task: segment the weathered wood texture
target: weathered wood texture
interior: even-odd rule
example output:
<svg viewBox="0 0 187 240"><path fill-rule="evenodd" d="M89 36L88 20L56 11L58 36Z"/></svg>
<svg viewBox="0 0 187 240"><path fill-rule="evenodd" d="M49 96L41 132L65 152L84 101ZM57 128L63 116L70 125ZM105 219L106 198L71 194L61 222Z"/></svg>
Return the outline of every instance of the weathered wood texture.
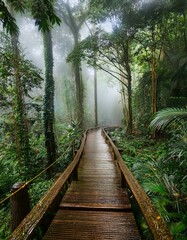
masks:
<svg viewBox="0 0 187 240"><path fill-rule="evenodd" d="M65 195L60 205L59 210L47 232L44 238L46 240L53 239L57 240L61 239L70 240L81 240L85 239L90 240L99 239L132 240L141 239L139 234L131 208L127 193L121 186L120 179L120 173L113 159L109 148L101 134L101 130L99 129L94 131L90 131L88 135L78 170L78 181L73 181Z"/></svg>
<svg viewBox="0 0 187 240"><path fill-rule="evenodd" d="M48 233L44 239L47 240L60 240L64 239L73 240L130 240L139 240L140 238L137 232L137 227L136 227L133 214L129 212L121 212L99 211L63 210L59 210L50 228Z"/></svg>
<svg viewBox="0 0 187 240"><path fill-rule="evenodd" d="M144 216L153 235L155 240L172 240L173 238L169 231L169 230L165 223L156 210L153 205L150 199L136 179L126 165L123 160L118 150L110 138L104 130L103 131L103 135L111 147L111 149L116 160L117 165L118 164L121 171L122 181L127 183L135 198Z"/></svg>
<svg viewBox="0 0 187 240"><path fill-rule="evenodd" d="M10 229L12 233L20 223L26 216L30 211L30 203L28 191L28 186L25 186L25 184L20 182L15 184L14 184L11 190L12 194L13 193L19 189L21 188L22 189L10 198L10 210L11 214Z"/></svg>

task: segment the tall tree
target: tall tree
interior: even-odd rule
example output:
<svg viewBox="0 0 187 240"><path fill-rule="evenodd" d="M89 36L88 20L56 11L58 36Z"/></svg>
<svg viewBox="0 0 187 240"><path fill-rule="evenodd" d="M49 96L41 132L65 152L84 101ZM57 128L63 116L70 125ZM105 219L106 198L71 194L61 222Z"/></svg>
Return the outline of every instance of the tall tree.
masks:
<svg viewBox="0 0 187 240"><path fill-rule="evenodd" d="M53 128L54 120L54 91L53 68L53 64L52 45L50 29L55 23L60 24L60 20L55 13L54 8L54 0L48 0L24 1L25 0L18 1L14 1L8 0L8 3L10 3L12 8L22 13L23 13L25 8L30 11L35 21L35 23L42 32L43 32L45 49L44 54L45 62L45 66L46 86L45 90L46 90L45 96L44 107L44 116L45 138L45 142L47 153L48 164L52 163L56 157L56 147ZM21 144L27 144L28 146L28 141L24 135L25 134L27 135L26 122L24 119L25 116L24 111L24 105L21 90L22 92L21 86L19 70L19 61L18 38L17 31L16 33L13 33L12 38L13 47L15 52L15 77L17 86L17 90L19 105L18 105L20 113L19 116L19 120L21 124L20 127L26 126L22 129L26 132L19 136L25 138L25 141L20 141Z"/></svg>
<svg viewBox="0 0 187 240"><path fill-rule="evenodd" d="M95 123L95 127L99 126L98 125L98 96L97 92L98 94L98 90L97 83L98 83L97 72L96 64L97 60L97 52L95 52L94 61L94 111ZM86 21L85 23L89 31L91 36L96 33L97 29L96 25L93 26L93 29L91 29L87 23Z"/></svg>
<svg viewBox="0 0 187 240"><path fill-rule="evenodd" d="M30 121L28 118L28 111L33 107L32 103L28 105L28 101L32 102L31 98L29 94L33 87L39 87L42 79L40 76L40 73L36 67L27 60L25 60L22 52L19 47L17 50L19 55L16 55L12 45L13 37L10 37L2 32L0 32L0 38L1 42L0 46L1 50L0 57L0 76L1 80L0 89L1 122L1 129L3 132L2 137L2 141L8 137L8 141L7 148L11 147L10 148L14 154L10 154L13 158L10 160L14 159L18 162L19 168L18 169L22 179L29 176L33 173L30 171L31 161L31 154L29 140ZM15 45L18 47L20 45ZM16 61L19 59L19 62Z"/></svg>
<svg viewBox="0 0 187 240"><path fill-rule="evenodd" d="M14 55L13 61L14 63L14 69L15 101L15 113L16 119L15 123L16 135L16 148L17 158L20 164L20 172L22 176L27 176L28 168L29 170L30 151L29 136L28 123L25 105L24 99L23 84L22 79L21 81L20 64L20 53L18 35L19 37L18 32L13 31L11 37L12 47ZM12 17L14 14L14 8L18 7L16 6L9 1L9 6ZM23 5L20 4L18 8L19 11L23 12Z"/></svg>
<svg viewBox="0 0 187 240"><path fill-rule="evenodd" d="M83 5L79 4L80 5L71 6L69 0L66 1L59 1L58 3L60 16L61 16L64 22L69 28L73 35L74 41L74 49L78 48L78 44L80 39L80 30L88 14L87 8L85 6L82 1ZM81 69L81 62L79 61L73 61L73 66L75 78L76 91L77 105L77 118L80 123L81 126L83 126L84 118L84 110L83 103L84 97L83 88L84 90L83 83Z"/></svg>
<svg viewBox="0 0 187 240"><path fill-rule="evenodd" d="M124 85L127 90L127 96L128 113L125 117L127 125L126 125L128 133L132 133L132 87L131 64L131 46L132 36L128 36L127 32L122 28L117 30L113 33L107 33L102 31L98 32L94 35L89 37L81 42L78 51L71 54L68 59L69 61L78 57L82 57L86 59L87 63L93 66L95 66L111 75ZM97 57L95 60L95 54L97 51Z"/></svg>
<svg viewBox="0 0 187 240"><path fill-rule="evenodd" d="M34 18L36 24L42 32L43 36L44 51L45 73L45 83L44 106L44 124L45 140L45 144L47 152L47 157L48 165L55 161L56 157L56 147L54 129L54 89L53 66L53 53L52 40L51 31L52 25L56 24L60 24L61 21L55 13L54 6L54 0L35 0L37 1L30 2L29 6L31 10L32 15ZM48 172L51 177L51 168Z"/></svg>
<svg viewBox="0 0 187 240"><path fill-rule="evenodd" d="M44 107L44 120L45 140L45 144L47 151L47 155L48 165L50 165L56 158L56 147L54 129L54 88L53 67L53 59L52 40L51 31L49 30L50 31L43 32L44 53L45 69L45 86ZM49 175L51 175L51 170L50 168Z"/></svg>
<svg viewBox="0 0 187 240"><path fill-rule="evenodd" d="M110 21L113 27L113 33L99 33L96 37L98 42L98 46L95 46L97 50L97 57L98 59L97 64L99 68L107 72L117 79L124 85L127 91L127 96L126 100L127 104L127 110L125 115L127 131L128 133L132 133L133 124L132 119L132 78L131 69L132 65L131 50L131 46L132 42L136 29L132 27L131 23L132 19L136 18L136 8L137 0L129 1L125 0L121 1L107 1L105 0L101 1L95 0L90 2L90 6L91 18L94 23L100 24L105 21ZM89 48L93 49L92 44L92 40L88 40L89 44L90 45L83 43L86 47L88 51L87 53L91 55ZM88 63L92 61L91 59L88 59Z"/></svg>
<svg viewBox="0 0 187 240"><path fill-rule="evenodd" d="M95 123L95 127L99 126L98 125L98 104L97 89L97 80L98 82L97 75L97 69L98 68L94 67L94 109Z"/></svg>
<svg viewBox="0 0 187 240"><path fill-rule="evenodd" d="M61 21L55 13L54 6L54 0L37 0L30 3L29 8L30 6L31 12L36 24L42 32L43 36L44 50L45 74L45 83L44 106L44 124L45 140L45 144L47 152L47 157L48 165L55 161L56 157L56 147L54 129L54 89L53 66L53 55L52 40L51 31L52 25L56 24L60 24ZM51 170L48 170L49 176L51 175Z"/></svg>

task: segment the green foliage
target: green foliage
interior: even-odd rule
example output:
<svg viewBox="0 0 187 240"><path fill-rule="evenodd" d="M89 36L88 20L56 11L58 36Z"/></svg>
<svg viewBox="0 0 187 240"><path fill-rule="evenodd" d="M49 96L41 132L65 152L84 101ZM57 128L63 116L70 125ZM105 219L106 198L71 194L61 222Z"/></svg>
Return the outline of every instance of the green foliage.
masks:
<svg viewBox="0 0 187 240"><path fill-rule="evenodd" d="M11 8L17 12L23 13L26 11L24 10L30 11L35 21L35 25L38 26L39 30L44 31L42 32L49 31L51 27L55 24L56 24L60 25L61 21L59 17L56 14L54 8L54 1L52 0L47 0L43 1L39 0L35 1L21 0L8 0L7 2L11 7ZM6 28L7 32L11 34L18 34L19 32L18 26L16 25L16 21L14 17L10 13L2 0L0 0L0 20L3 24L3 27Z"/></svg>
<svg viewBox="0 0 187 240"><path fill-rule="evenodd" d="M71 123L67 125L59 123L60 124L56 124L55 128L58 145L58 149L59 149L58 155L60 158L57 165L56 172L62 172L70 163L73 159L75 152L75 150L79 148L80 144L81 136L82 138L82 132L84 132L80 129L79 122L73 121Z"/></svg>
<svg viewBox="0 0 187 240"><path fill-rule="evenodd" d="M58 154L59 160L53 169L53 177L47 181L46 174L41 175L41 176L29 185L29 193L31 201L31 206L33 207L45 193L49 188L61 172L63 172L69 163L72 161L75 149L79 148L82 135L83 131L79 127L79 123L75 121L68 125L57 124L55 128L56 130L58 147L60 150ZM0 199L2 199L8 194L10 190L12 185L16 182L20 180L19 171L19 165L15 158L15 154L11 142L9 146L7 145L8 135L5 142L1 141L2 146L0 146L1 151L0 154L0 166L1 170L0 177ZM40 121L35 121L35 123L32 127L31 142L32 153L32 157L30 161L31 168L28 170L30 171L29 176L33 177L43 170L44 170L47 164L46 157L46 153L44 143L44 137L43 132L41 128L42 124ZM9 206L8 206L7 201L2 207L0 211L2 218L0 216L0 222L3 224L0 224L0 238L5 240L9 233L9 214L8 210ZM4 145L6 148L1 147ZM1 220L4 219L4 221Z"/></svg>
<svg viewBox="0 0 187 240"><path fill-rule="evenodd" d="M9 226L10 220L9 209L6 207L1 208L0 206L0 237L2 240L6 240L8 235L10 234L10 230Z"/></svg>
<svg viewBox="0 0 187 240"><path fill-rule="evenodd" d="M63 112L65 112L68 119L68 122L71 121L77 117L75 116L76 110L76 91L75 86L73 81L69 78L64 77L63 80L63 88L62 93L64 102L66 105L66 111Z"/></svg>
<svg viewBox="0 0 187 240"><path fill-rule="evenodd" d="M58 132L59 137L58 138L60 153L64 154L63 153L69 145L71 142L75 149L78 149L80 145L80 141L83 131L80 127L79 124L80 124L78 121L74 120L75 121L71 121L71 123L67 126L60 124L57 126Z"/></svg>
<svg viewBox="0 0 187 240"><path fill-rule="evenodd" d="M48 32L54 24L56 24L60 25L61 21L59 17L55 14L54 5L54 1L52 0L38 0L34 1L29 1L28 3L31 10L31 13L32 15L35 20L35 25L38 26L39 30L40 30L43 32Z"/></svg>
<svg viewBox="0 0 187 240"><path fill-rule="evenodd" d="M13 100L14 96L11 99L10 95L13 95L15 90L13 76L14 78L14 54L12 51L11 41L10 37L5 34L4 32L0 32L0 39L1 41L0 46L1 50L0 57L1 64L0 65L0 69L1 85L0 83L1 106L8 107L13 104L10 102ZM24 95L30 98L29 92L35 87L40 87L43 80L41 76L40 77L41 71L35 66L34 66L32 62L26 59L24 54L22 53L21 52L20 60L20 64L19 73L22 80L23 89L24 91Z"/></svg>
<svg viewBox="0 0 187 240"><path fill-rule="evenodd" d="M16 21L15 19L10 13L4 3L4 1L0 0L0 20L3 24L3 28L5 28L7 32L11 34L16 34L14 33L18 34L18 26L16 25ZM13 1L16 2L20 2L18 1Z"/></svg>
<svg viewBox="0 0 187 240"><path fill-rule="evenodd" d="M17 12L24 13L25 12L25 8L26 0L6 0L7 4Z"/></svg>
<svg viewBox="0 0 187 240"><path fill-rule="evenodd" d="M11 41L10 37L3 32L0 32L0 46L1 50L0 55L0 76L1 80L0 87L0 104L1 108L0 127L1 132L0 137L0 166L1 170L0 175L0 198L1 200L8 195L13 184L16 182L22 181L29 178L45 167L43 163L46 156L45 154L41 156L42 152L42 147L41 138L37 136L37 134L41 135L43 130L40 126L37 130L35 127L41 120L41 103L37 97L33 97L31 92L34 87L39 88L43 79L40 77L40 70L34 66L31 62L26 59L23 53L20 54L19 71L21 82L23 89L23 96L26 101L26 113L28 113L29 119L28 117L27 122L30 131L33 126L34 130L30 137L32 140L30 156L27 155L27 162L22 162L20 158L17 157L16 151L16 145L18 140L18 136L16 133L16 120L19 116L15 113L16 105L15 101L16 91L14 76L14 54L12 50ZM7 202L5 202L2 207L2 218L6 214L2 223L1 220L0 238L5 239L9 231L9 215Z"/></svg>
<svg viewBox="0 0 187 240"><path fill-rule="evenodd" d="M30 173L29 166L28 158L31 159L31 150L28 155L28 145L26 144L27 140L25 132L26 132L25 126L27 120L27 126L31 126L38 116L39 105L33 101L34 97L31 96L31 90L35 87L40 87L43 80L40 75L41 74L40 70L33 65L31 61L29 61L25 58L24 54L20 52L19 63L19 69L16 70L19 71L19 77L20 81L19 90L22 92L18 94L18 87L14 77L15 77L15 56L12 48L11 41L10 37L4 33L0 31L0 37L1 41L0 48L1 46L0 61L1 59L0 70L1 83L0 86L0 105L2 110L1 115L0 124L2 135L1 142L11 148L5 149L11 153L10 158L14 164L16 160L19 164L19 173L24 179L24 172ZM17 99L22 95L22 102L27 103L24 106L24 115L23 112L23 107ZM32 119L26 119L27 112L29 117L32 115ZM22 139L21 148L19 144L20 139ZM25 157L26 161L22 161L25 153ZM24 155L18 155L21 151ZM16 158L15 153L18 153ZM4 157L5 161L8 158ZM24 125L23 122L23 117L24 119ZM21 129L19 132L18 128Z"/></svg>
<svg viewBox="0 0 187 240"><path fill-rule="evenodd" d="M134 108L136 126L141 127L141 130L147 129L148 123L150 119L152 90L151 85L151 77L153 54L152 50L155 49L155 61L157 88L157 111L166 107L182 107L182 102L181 100L177 106L175 102L182 97L186 97L186 48L186 12L186 11L177 11L178 1L152 1L143 4L139 14L141 15L142 21L136 25L137 29L133 46L134 63L138 65L138 69L140 74L138 85L135 91ZM181 5L184 10L186 6L185 0ZM177 97L176 101L170 101L172 97ZM186 99L184 99L184 107L185 103Z"/></svg>
<svg viewBox="0 0 187 240"><path fill-rule="evenodd" d="M33 183L29 188L29 193L31 204L31 208L35 206L36 204L42 197L51 186L53 184L54 180L55 179L46 180L42 178L42 180L40 177L40 179Z"/></svg>
<svg viewBox="0 0 187 240"><path fill-rule="evenodd" d="M5 198L5 193L9 192L12 186L19 178L19 168L17 160L16 162L16 157L14 151L13 153L14 149L7 142L3 141L1 141L0 146L1 151L0 154L0 166L1 170L0 175L0 198L1 200L4 196ZM6 142L6 146L5 144ZM5 146L7 147L4 147Z"/></svg>
<svg viewBox="0 0 187 240"><path fill-rule="evenodd" d="M112 132L111 136L117 140L117 144L123 151L122 157L144 189L150 197L154 205L159 213L168 225L175 239L185 239L187 233L186 222L186 213L187 181L187 177L186 173L187 165L186 161L187 155L186 141L184 136L186 136L186 124L182 130L181 128L171 132L172 137L166 142L149 140L143 137L129 137L123 134L119 131Z"/></svg>
<svg viewBox="0 0 187 240"><path fill-rule="evenodd" d="M166 108L168 109L164 109L158 112L157 113L155 117L150 124L150 127L154 128L152 129L162 130L167 127L171 125L172 123L179 124L183 122L183 120L187 121L187 108L182 109L176 108Z"/></svg>

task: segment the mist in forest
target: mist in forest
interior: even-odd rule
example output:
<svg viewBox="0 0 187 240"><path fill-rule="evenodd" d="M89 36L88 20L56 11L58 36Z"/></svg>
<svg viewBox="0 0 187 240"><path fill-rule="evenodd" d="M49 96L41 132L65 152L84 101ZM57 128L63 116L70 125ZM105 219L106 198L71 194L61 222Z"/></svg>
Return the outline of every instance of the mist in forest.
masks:
<svg viewBox="0 0 187 240"><path fill-rule="evenodd" d="M55 117L63 121L68 121L70 116L72 116L74 110L69 107L73 98L75 98L75 89L74 76L72 71L71 64L66 62L66 58L73 48L73 38L67 26L62 23L61 26L55 26L52 32L53 40L54 70L55 86ZM122 106L120 98L120 94L119 83L108 74L102 71L97 71L98 85L98 125L120 125L123 119ZM33 61L34 65L35 65L42 70L42 76L44 77L43 43L42 36L35 25L33 20L28 17L19 17L17 19L20 30L20 43L27 58ZM93 68L83 63L82 67L84 86L84 103L86 123L89 127L94 125L94 81ZM89 32L86 26L83 26L81 33L81 38L85 38ZM43 95L43 89L41 90L36 90L35 94Z"/></svg>

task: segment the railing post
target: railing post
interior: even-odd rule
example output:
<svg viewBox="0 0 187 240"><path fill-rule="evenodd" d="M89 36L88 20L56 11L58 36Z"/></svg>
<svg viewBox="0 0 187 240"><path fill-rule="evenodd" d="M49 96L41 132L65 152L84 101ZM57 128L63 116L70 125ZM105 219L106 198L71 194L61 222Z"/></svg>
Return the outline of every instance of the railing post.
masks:
<svg viewBox="0 0 187 240"><path fill-rule="evenodd" d="M74 181L78 181L78 166L76 166L73 172L72 180Z"/></svg>
<svg viewBox="0 0 187 240"><path fill-rule="evenodd" d="M121 173L121 187L126 187L126 180L122 171L120 171Z"/></svg>
<svg viewBox="0 0 187 240"><path fill-rule="evenodd" d="M21 189L10 198L10 210L11 214L10 227L12 233L20 223L26 216L30 211L30 204L28 190L27 186L24 186L24 183L15 183L12 187L11 192L13 193L19 189L20 187ZM21 188L22 187L24 188Z"/></svg>

